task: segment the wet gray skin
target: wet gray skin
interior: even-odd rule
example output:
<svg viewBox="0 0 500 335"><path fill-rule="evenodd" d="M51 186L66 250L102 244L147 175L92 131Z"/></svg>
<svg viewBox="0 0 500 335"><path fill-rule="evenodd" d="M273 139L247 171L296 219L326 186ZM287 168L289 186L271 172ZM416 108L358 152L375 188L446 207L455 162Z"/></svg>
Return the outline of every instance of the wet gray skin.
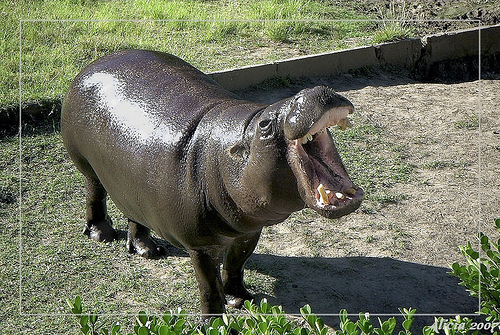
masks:
<svg viewBox="0 0 500 335"><path fill-rule="evenodd" d="M106 194L129 219L128 250L149 258L161 255L166 252L149 237L151 229L171 243L188 251L194 266L201 296L201 312L206 315L223 313L225 303L237 307L252 297L243 284L243 266L257 244L262 228L285 220L291 213L308 206L327 218L338 218L359 208L364 192L352 183L343 165L327 127L337 124L347 125L346 115L353 112L353 106L348 100L326 87L307 88L294 96L268 106L243 100L219 86L207 76L179 58L164 53L141 50L125 50L110 55L93 62L75 78L64 100L62 114L62 132L64 143L72 160L85 177L87 190L85 234L98 241L111 241L117 237L106 209ZM223 261L222 274L218 268Z"/></svg>

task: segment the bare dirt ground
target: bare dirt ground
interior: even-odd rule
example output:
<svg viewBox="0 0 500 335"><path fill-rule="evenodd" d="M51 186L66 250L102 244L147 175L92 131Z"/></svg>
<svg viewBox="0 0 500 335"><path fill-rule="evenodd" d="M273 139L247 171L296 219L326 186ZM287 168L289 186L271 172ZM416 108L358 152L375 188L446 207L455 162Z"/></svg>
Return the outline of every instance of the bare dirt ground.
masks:
<svg viewBox="0 0 500 335"><path fill-rule="evenodd" d="M298 312L298 308L309 303L317 314L337 314L342 307L353 313L368 311L372 313L399 314L398 307L414 307L423 315L475 313L479 301L469 297L464 288L457 285L458 280L446 274L454 261L465 262L458 248L471 240L474 244L479 230L498 238L492 227L494 219L500 217L500 105L497 95L500 90L500 80L486 80L449 84L415 82L403 76L381 73L371 78L346 75L332 79L313 79L305 86L330 85L354 103L356 119L385 128L382 136L404 148L404 156L414 167L414 178L411 182L398 184L388 191L404 193L406 199L387 206L373 213L365 213L361 210L335 221L326 220L312 214L300 213L286 222L269 228L263 235L255 255L250 258L247 268L263 272L275 278L275 296L266 296L271 303L282 304L289 313ZM246 98L263 102L272 102L294 94L302 86L267 91L259 90L238 92ZM433 317L427 316L422 322L432 323ZM338 320L325 317L335 325Z"/></svg>

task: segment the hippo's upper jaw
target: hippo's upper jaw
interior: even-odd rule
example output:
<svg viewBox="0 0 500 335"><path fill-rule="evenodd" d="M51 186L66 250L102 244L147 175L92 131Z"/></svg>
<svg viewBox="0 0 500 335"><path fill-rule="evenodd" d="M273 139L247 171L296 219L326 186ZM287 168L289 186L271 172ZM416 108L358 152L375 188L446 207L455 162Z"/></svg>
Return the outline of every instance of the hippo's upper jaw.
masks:
<svg viewBox="0 0 500 335"><path fill-rule="evenodd" d="M354 107L347 99L335 93L332 89L324 87L316 87L312 89L302 91L293 98L287 115L284 119L284 127L288 150L288 162L296 178L300 194L306 205L328 218L337 218L350 213L358 208L362 201L364 193L362 189L355 186L349 177L334 144L333 139L327 128L331 126L338 125L343 129L350 126L347 116L353 112Z"/></svg>

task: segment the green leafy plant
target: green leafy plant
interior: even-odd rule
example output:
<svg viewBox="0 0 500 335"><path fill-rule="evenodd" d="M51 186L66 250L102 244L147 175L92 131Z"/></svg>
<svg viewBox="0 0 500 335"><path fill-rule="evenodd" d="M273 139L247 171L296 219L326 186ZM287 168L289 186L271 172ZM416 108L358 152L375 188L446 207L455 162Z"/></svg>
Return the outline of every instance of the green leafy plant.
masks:
<svg viewBox="0 0 500 335"><path fill-rule="evenodd" d="M175 311L170 311L161 316L151 315L143 310L136 316L133 328L133 332L123 333L119 323L114 323L111 328L106 328L103 323L98 323L98 315L90 313L84 313L81 297L77 296L74 301L67 300L71 313L76 316L81 332L86 335L172 335L180 334L195 335L225 335L232 334L255 335L323 335L329 334L344 335L393 335L398 325L395 316L384 321L379 318L373 320L368 313L360 313L357 321L352 321L346 309L340 311L340 327L336 331L326 326L322 319L313 313L310 306L306 305L299 310L303 319L297 319L287 315L281 306L273 306L264 299L258 304L249 301L245 301L243 313L236 314L224 314L220 317L214 317L201 323L191 317L183 310L179 308ZM477 335L481 333L477 330L473 330L474 320L457 316L452 319L436 318L433 326L427 326L422 329L423 335L435 335L443 332L447 335L463 335L468 334ZM412 335L411 329L413 325L416 309L408 308L399 308L404 320L397 335ZM491 334L498 335L498 331Z"/></svg>
<svg viewBox="0 0 500 335"><path fill-rule="evenodd" d="M397 320L393 317L383 321L378 317L379 328L375 327L368 313L359 313L359 320L355 323L348 318L348 314L346 310L342 310L340 314L341 323L340 324L340 329L335 334L342 335L365 335L369 334L380 335L392 335L397 325ZM414 314L416 313L416 309L408 309L404 308L400 310L405 319L402 324L403 330L399 331L399 335L411 335L411 329L414 319Z"/></svg>
<svg viewBox="0 0 500 335"><path fill-rule="evenodd" d="M81 297L77 296L73 302L66 300L70 308L71 313L77 316L79 320L80 329L83 334L95 335L102 334L107 334L108 332L102 328L97 324L98 318L97 314L90 313L84 314L83 311L83 306ZM112 334L116 334L119 329L119 325L118 327L112 327ZM115 330L113 333L113 329Z"/></svg>
<svg viewBox="0 0 500 335"><path fill-rule="evenodd" d="M482 233L479 233L479 241L482 252L475 251L470 242L465 246L460 248L467 261L468 265L462 265L456 262L452 265L452 270L451 274L460 278L461 282L460 285L466 286L471 296L480 298L481 306L481 314L486 315L486 320L490 322L500 322L500 239L491 242L489 237ZM495 226L500 233L500 219L495 219Z"/></svg>
<svg viewBox="0 0 500 335"><path fill-rule="evenodd" d="M319 317L313 314L309 305L304 306L301 310L302 316L309 327L301 327L287 316L281 306L271 306L265 298L258 305L246 300L244 305L245 313L241 315L232 315L224 314L220 317L213 318L202 324L194 323L184 310L170 311L160 317L151 315L144 311L139 312L136 318L133 330L129 335L146 335L199 334L217 335L222 334L242 334L251 335L256 334L269 335L273 334L286 335L326 335L329 329ZM67 300L71 313L77 317L81 332L86 335L125 335L121 331L121 326L117 322L109 329L102 324L98 324L98 315L90 313L84 313L81 296L77 296L74 301Z"/></svg>
<svg viewBox="0 0 500 335"><path fill-rule="evenodd" d="M325 335L334 331L324 323L321 318L314 314L310 306L306 305L300 309L302 320L293 318L287 315L281 306L273 306L264 299L258 304L249 301L245 301L243 314L233 315L224 314L220 317L212 318L201 324L192 321L184 310L179 308L175 311L170 311L161 316L154 316L142 311L136 316L133 332L127 335L150 335L197 334L201 335L236 334L253 335L257 334L268 335ZM340 314L340 329L334 332L339 335L392 335L397 325L397 320L393 317L384 321L378 318L379 328L373 324L369 314L359 314L359 319L355 322L350 320L346 310L342 310ZM116 323L109 329L98 323L98 315L83 312L83 306L81 297L77 296L74 301L68 300L71 312L77 317L81 332L86 335L123 335L120 324ZM404 317L401 330L398 335L410 335L416 309L399 309ZM431 335L434 328L430 327L429 333L424 335Z"/></svg>

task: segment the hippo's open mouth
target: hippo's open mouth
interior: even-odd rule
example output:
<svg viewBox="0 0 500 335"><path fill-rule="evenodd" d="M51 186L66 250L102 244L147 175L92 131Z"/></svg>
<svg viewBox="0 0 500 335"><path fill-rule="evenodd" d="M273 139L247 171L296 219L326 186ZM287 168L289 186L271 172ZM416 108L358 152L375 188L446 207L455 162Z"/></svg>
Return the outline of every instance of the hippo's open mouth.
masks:
<svg viewBox="0 0 500 335"><path fill-rule="evenodd" d="M288 139L288 161L297 179L300 194L307 206L314 209L324 216L331 218L337 218L350 213L360 206L364 193L362 189L355 186L349 178L334 144L333 138L327 128L338 124L343 129L350 126L347 115L352 112L352 108L336 107L325 112L318 121L316 121L303 137L295 139ZM339 114L343 116L339 119Z"/></svg>

